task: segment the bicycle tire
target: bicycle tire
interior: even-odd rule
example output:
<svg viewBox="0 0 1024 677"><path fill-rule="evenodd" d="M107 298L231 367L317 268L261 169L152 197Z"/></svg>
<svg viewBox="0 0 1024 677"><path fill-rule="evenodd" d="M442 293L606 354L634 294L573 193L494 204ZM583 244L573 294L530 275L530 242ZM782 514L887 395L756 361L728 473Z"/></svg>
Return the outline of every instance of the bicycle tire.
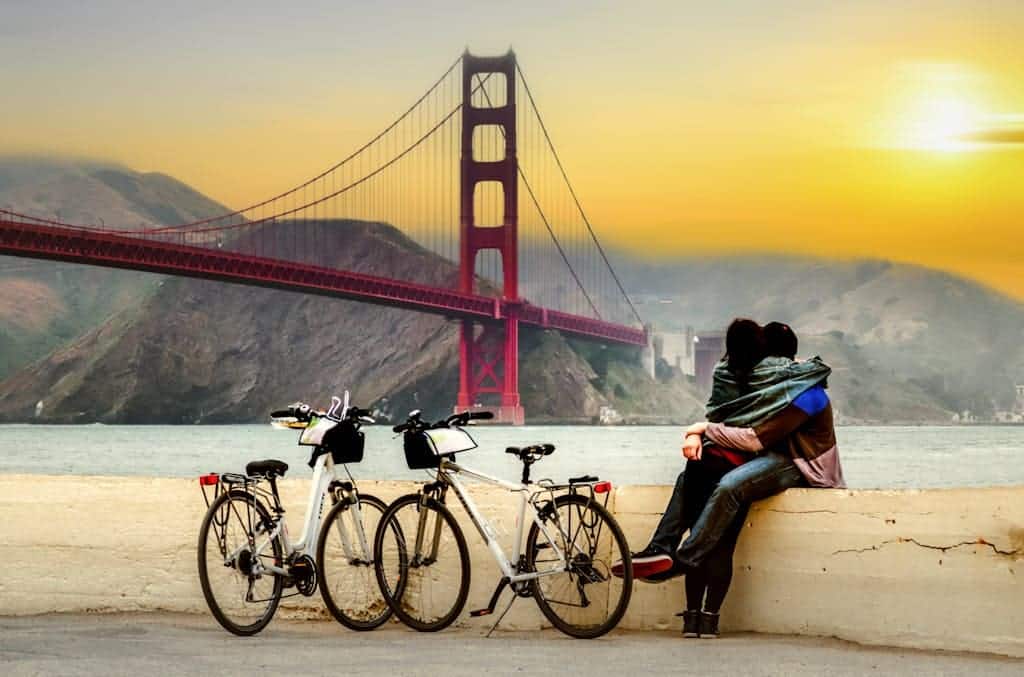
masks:
<svg viewBox="0 0 1024 677"><path fill-rule="evenodd" d="M227 599L219 599L211 583L207 557L210 553L208 539L212 531L218 540L217 549L212 553L216 561L216 554L220 553L222 567L233 569L231 576L237 585L246 580L246 595L252 594L254 581L259 579L241 572L238 566L229 566L222 561L228 550L234 551L238 546L231 544L223 548L219 544L220 538L211 526L222 509L226 510L222 527L226 530L234 519L249 542L254 542L257 537L249 532L248 515L243 521L241 513L231 507L225 508L224 503L239 501L251 507L259 521L253 523L268 525L272 523L269 511L253 494L238 490L223 493L213 501L204 518L200 528L198 540L198 568L201 587L209 609L220 625L233 634L243 636L253 635L263 630L273 617L281 599L283 588L283 579L279 576L268 574L274 581L268 597L258 601L267 605L253 623L240 623L229 617L225 610ZM279 538L274 538L271 542L272 557L279 567L283 560L283 551ZM246 603L257 604L242 597L242 609Z"/></svg>
<svg viewBox="0 0 1024 677"><path fill-rule="evenodd" d="M421 498L420 494L410 494L398 498L390 504L378 527L374 540L375 570L380 589L394 615L409 627L421 632L434 632L444 629L454 622L464 607L469 591L471 576L469 553L463 532L449 510L435 499L428 499L424 506L420 506ZM410 547L414 542L418 526L404 530L401 523L406 511L415 508L417 516L422 508L437 514L451 532L458 554L459 563L457 592L450 608L431 620L415 616L417 600L412 597L417 595L421 601L424 595L416 593L414 579L421 584L424 579L423 572L433 563L418 564L410 559ZM388 572L392 563L389 554L393 549L396 554L398 569L398 580L388 580ZM387 534L393 534L395 543L391 544L386 542ZM406 531L412 534L414 539L411 543L406 540ZM445 581L443 585L454 587L454 581ZM429 514L425 522L429 525L432 521Z"/></svg>
<svg viewBox="0 0 1024 677"><path fill-rule="evenodd" d="M553 513L557 516L561 508L576 506L580 511L578 524L572 534L567 534L569 526L562 527L562 520L556 525L563 541L560 546L570 562L569 571L535 579L531 585L534 598L544 616L560 631L575 638L592 639L605 634L617 625L627 610L631 596L633 575L628 544L620 526L604 506L590 498L579 494L562 494L553 499ZM599 583L608 583L607 614L603 621L595 623L578 623L564 617L559 610L575 608L590 608L582 602L586 597L585 587ZM581 601L549 599L542 587L554 580L566 580L577 589ZM538 571L538 555L547 541L542 544L537 540L542 533L535 522L527 535L526 562L530 571ZM607 528L611 547L606 561L594 558L600 548L601 528ZM621 584L610 573L610 562L622 558L626 565ZM595 529L586 526L582 511L592 512L597 535L592 535ZM618 589L618 600L613 600L612 592ZM580 538L584 534L588 542L583 543Z"/></svg>
<svg viewBox="0 0 1024 677"><path fill-rule="evenodd" d="M374 556L367 562L346 562L347 566L365 570L369 576L368 586L339 585L339 592L354 592L353 587L372 587L365 600L354 605L351 601L342 602L333 591L326 559L328 538L336 521L341 521L351 508L351 504L347 502L338 502L325 517L318 539L316 554L316 564L320 579L321 595L326 607L337 621L347 628L358 631L369 631L381 626L391 617L393 612L382 594L376 577ZM359 494L360 507L363 517L363 524L367 524L367 511L376 510L380 515L371 533L364 534L368 544L372 548L377 526L382 522L387 509L387 504L377 497L367 494ZM377 593L377 598L373 599L373 592Z"/></svg>

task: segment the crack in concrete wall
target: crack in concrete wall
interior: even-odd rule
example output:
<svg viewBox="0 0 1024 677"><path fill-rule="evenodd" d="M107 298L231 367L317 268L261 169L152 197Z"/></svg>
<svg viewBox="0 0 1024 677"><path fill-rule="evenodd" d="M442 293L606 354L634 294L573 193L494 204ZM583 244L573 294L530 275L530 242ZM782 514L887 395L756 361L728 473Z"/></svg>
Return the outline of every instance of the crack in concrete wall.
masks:
<svg viewBox="0 0 1024 677"><path fill-rule="evenodd" d="M782 514L802 515L821 514L844 515L853 515L864 516L879 519L883 519L883 514L885 519L891 519L891 513L869 512L865 512L850 510L815 509L807 510L789 510L774 508L764 508L764 512L770 512ZM926 516L933 515L934 511L918 512L905 512L901 511L900 516Z"/></svg>
<svg viewBox="0 0 1024 677"><path fill-rule="evenodd" d="M887 545L905 543L909 543L919 547L943 552L967 546L985 546L991 548L994 554L1020 560L1020 557L1015 557L1020 551L1019 549L1009 550L1001 550L994 544L982 538L970 541L964 541L950 545L944 546L923 543L912 537L899 537L895 539L885 540L878 544L862 548L853 548L836 550L831 555L836 555L852 553L856 554L880 550Z"/></svg>

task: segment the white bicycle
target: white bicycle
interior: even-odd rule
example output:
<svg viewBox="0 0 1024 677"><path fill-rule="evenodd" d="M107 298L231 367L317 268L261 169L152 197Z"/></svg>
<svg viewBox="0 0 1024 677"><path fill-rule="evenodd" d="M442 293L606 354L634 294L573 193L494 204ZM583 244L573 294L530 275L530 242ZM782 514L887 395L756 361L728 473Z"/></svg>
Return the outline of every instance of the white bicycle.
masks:
<svg viewBox="0 0 1024 677"><path fill-rule="evenodd" d="M503 573L487 607L470 613L475 617L492 614L506 586L515 593L499 620L518 597L533 597L546 618L560 631L577 638L597 638L615 627L626 611L632 591L632 566L626 537L605 506L612 485L590 476L572 478L565 484L530 480L531 465L555 450L550 444L506 448L524 463L520 483L507 482L453 462L454 454L477 447L474 439L462 428L472 419L492 417L488 412L463 412L431 425L422 421L418 410L393 431L403 433L407 464L414 469L436 468L436 477L417 493L403 496L391 503L378 525L374 539L375 569L380 589L396 617L418 631L438 631L452 624L464 607L470 586L470 562L465 536L444 502L451 487ZM494 526L482 515L459 478L464 475L518 494L520 498L511 557L500 547ZM612 577L610 563L620 559L626 564L622 579ZM531 523L522 549L524 525Z"/></svg>
<svg viewBox="0 0 1024 677"><path fill-rule="evenodd" d="M244 475L231 473L202 475L199 479L208 508L198 535L198 565L201 587L211 613L224 628L237 635L254 635L270 622L282 597L296 595L312 596L319 586L325 604L337 621L354 630L370 630L386 622L392 613L378 588L373 572L372 537L387 505L380 498L360 493L346 467L347 480L337 477L338 465L361 462L365 445L361 425L373 421L366 410L348 406L348 392L344 401L334 397L329 412L317 411L301 403L271 414L274 427L304 429L298 444L314 447L309 461L314 473L302 533L297 542L291 541L276 479L284 476L289 464L275 459L249 462ZM332 507L323 518L328 496Z"/></svg>

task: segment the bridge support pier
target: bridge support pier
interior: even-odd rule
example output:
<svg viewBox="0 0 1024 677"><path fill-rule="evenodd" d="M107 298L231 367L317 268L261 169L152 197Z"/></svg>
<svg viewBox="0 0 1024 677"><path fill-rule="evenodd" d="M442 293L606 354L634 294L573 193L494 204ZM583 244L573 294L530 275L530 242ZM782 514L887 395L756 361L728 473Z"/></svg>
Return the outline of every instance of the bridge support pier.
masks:
<svg viewBox="0 0 1024 677"><path fill-rule="evenodd" d="M478 406L494 411L499 423L524 424L524 413L520 400L518 385L518 331L519 327L518 290L518 165L516 145L516 64L514 54L510 51L505 55L494 57L480 57L465 53L462 63L463 92L460 177L460 291L475 293L477 253L484 250L498 250L502 264L502 298L509 304L506 316L485 322L463 321L460 330L460 383L457 406L461 410ZM493 182L500 185L503 195L503 216L500 223L478 223L475 211L475 191L480 182ZM504 157L498 160L478 161L474 156L474 129L479 126L500 127L505 143ZM475 106L473 94L491 75L503 75L505 88L502 105L492 105L492 97L478 97Z"/></svg>
<svg viewBox="0 0 1024 677"><path fill-rule="evenodd" d="M496 422L517 425L523 425L525 417L518 390L517 366L518 352L518 318L511 317L499 322L476 323L470 320L463 320L460 327L460 381L456 411L479 408L494 412Z"/></svg>

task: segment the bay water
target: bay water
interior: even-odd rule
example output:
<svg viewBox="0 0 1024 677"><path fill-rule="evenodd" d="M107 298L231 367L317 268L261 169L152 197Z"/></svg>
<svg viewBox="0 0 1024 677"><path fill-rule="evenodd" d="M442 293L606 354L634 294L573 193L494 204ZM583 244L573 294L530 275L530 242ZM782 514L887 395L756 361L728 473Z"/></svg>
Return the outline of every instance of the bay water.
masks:
<svg viewBox="0 0 1024 677"><path fill-rule="evenodd" d="M273 430L269 425L119 426L97 425L0 425L0 473L170 477L190 477L209 472L241 472L249 460L277 458L290 464L289 477L308 475L309 447L298 447L298 431ZM836 429L845 474L850 488L919 488L1024 485L1024 426L849 426ZM668 426L526 426L522 427L476 426L470 429L480 447L459 455L460 464L513 481L520 477L520 462L503 452L506 446L545 442L556 444L556 452L533 466L533 479L550 478L560 482L573 475L593 474L618 484L672 484L682 467L680 428ZM364 462L348 467L357 479L426 479L425 471L411 471L405 466L401 439L383 426L367 426Z"/></svg>

